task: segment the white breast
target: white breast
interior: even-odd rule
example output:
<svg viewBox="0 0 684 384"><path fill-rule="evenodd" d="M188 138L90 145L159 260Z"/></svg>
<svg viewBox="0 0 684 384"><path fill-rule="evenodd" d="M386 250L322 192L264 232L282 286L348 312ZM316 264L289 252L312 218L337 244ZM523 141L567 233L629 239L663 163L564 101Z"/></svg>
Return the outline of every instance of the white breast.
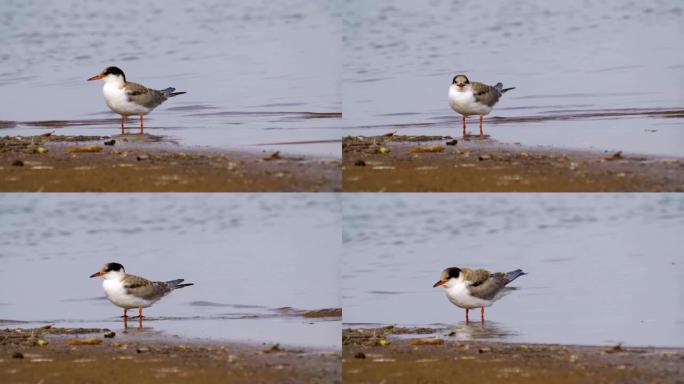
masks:
<svg viewBox="0 0 684 384"><path fill-rule="evenodd" d="M115 83L106 83L103 87L103 93L106 103L111 110L119 114L128 116L129 115L147 115L152 109L143 106L129 101L124 88Z"/></svg>
<svg viewBox="0 0 684 384"><path fill-rule="evenodd" d="M467 288L467 282L462 281L455 282L445 289L446 295L450 302L459 307L464 308L488 307L494 302L471 296Z"/></svg>
<svg viewBox="0 0 684 384"><path fill-rule="evenodd" d="M469 115L488 115L491 111L491 107L477 102L474 96L470 85L466 86L461 90L455 85L450 86L448 96L449 104L453 110L462 115L468 116Z"/></svg>
<svg viewBox="0 0 684 384"><path fill-rule="evenodd" d="M124 308L137 308L141 305L146 308L152 305L155 301L146 300L127 294L123 284L119 281L111 279L107 279L103 281L103 287L106 295L109 301L118 306Z"/></svg>

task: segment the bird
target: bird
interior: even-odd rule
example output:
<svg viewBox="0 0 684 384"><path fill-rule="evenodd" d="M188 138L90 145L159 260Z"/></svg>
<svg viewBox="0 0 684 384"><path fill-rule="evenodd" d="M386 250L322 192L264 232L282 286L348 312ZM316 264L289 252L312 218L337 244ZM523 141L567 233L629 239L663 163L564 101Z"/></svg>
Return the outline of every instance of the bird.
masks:
<svg viewBox="0 0 684 384"><path fill-rule="evenodd" d="M485 307L491 306L493 303L510 292L513 288L507 287L508 284L526 273L519 269L505 273L501 272L493 273L483 269L472 269L460 267L451 267L444 269L441 273L440 280L433 285L433 288L440 286L444 287L447 297L451 303L466 310L466 323L469 323L469 309L481 307L481 320L484 324L484 317Z"/></svg>
<svg viewBox="0 0 684 384"><path fill-rule="evenodd" d="M103 287L108 300L115 305L125 309L122 317L128 318L127 313L128 309L139 308L138 317L142 319L143 315L143 308L147 308L174 290L193 285L193 283L187 283L183 284L184 279L178 279L164 282L160 281L151 281L142 277L137 276L126 273L122 264L114 262L110 262L103 265L99 271L92 274L89 278L100 277L104 278Z"/></svg>
<svg viewBox="0 0 684 384"><path fill-rule="evenodd" d="M448 98L449 104L454 111L462 115L463 136L466 137L466 117L472 115L480 115L480 137L484 137L483 124L483 116L489 114L494 106L505 92L515 89L515 87L507 88L503 88L503 84L499 82L494 86L492 86L478 82L471 82L466 75L461 74L454 76L448 94Z"/></svg>
<svg viewBox="0 0 684 384"><path fill-rule="evenodd" d="M124 121L127 116L136 115L140 116L140 134L144 134L144 115L149 113L169 98L186 93L187 92L174 92L175 88L171 87L161 90L157 90L151 89L139 84L127 81L124 72L119 68L115 66L111 66L106 68L99 74L89 78L88 81L99 80L104 80L103 92L106 103L111 110L121 115L121 134L124 135Z"/></svg>

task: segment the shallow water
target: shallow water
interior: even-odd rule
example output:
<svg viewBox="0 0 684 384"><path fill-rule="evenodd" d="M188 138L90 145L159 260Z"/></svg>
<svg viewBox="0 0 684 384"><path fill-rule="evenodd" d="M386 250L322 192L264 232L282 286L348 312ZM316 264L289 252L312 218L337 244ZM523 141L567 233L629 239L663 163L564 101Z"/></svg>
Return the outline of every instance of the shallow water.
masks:
<svg viewBox="0 0 684 384"><path fill-rule="evenodd" d="M339 288L340 227L339 204L334 195L316 194L245 194L217 195L195 194L105 194L101 195L53 194L44 195L0 194L0 319L29 321L31 323L7 325L24 327L48 323L60 326L105 327L118 331L123 331L122 310L105 300L100 279L88 279L104 262L117 261L124 265L127 272L156 280L183 278L196 285L175 291L145 311L144 329L192 338L281 343L332 348L340 348L340 320L303 318L295 313L278 310L283 307L306 310L340 307ZM132 320L128 326L137 327L137 321Z"/></svg>
<svg viewBox="0 0 684 384"><path fill-rule="evenodd" d="M354 194L343 197L343 242L342 283L343 321L345 325L366 326L390 324L437 327L442 335L454 331L457 339L483 339L504 341L581 344L609 344L621 342L629 345L684 346L684 264L681 253L681 235L684 228L684 197L679 194L590 194L574 195L552 194L470 194L448 195L394 194L388 195ZM451 266L466 266L498 271L511 271L521 267L526 273L510 285L519 288L486 309L485 327L480 326L479 310L471 312L471 324L465 325L465 311L450 304L441 288L432 288L443 269Z"/></svg>
<svg viewBox="0 0 684 384"><path fill-rule="evenodd" d="M455 74L466 73L471 80L492 84L499 82L516 89L505 94L485 121L485 131L497 141L567 148L610 150L666 155L684 156L684 112L684 50L679 48L684 24L684 9L680 1L616 1L573 3L550 2L541 0L505 1L457 1L433 0L428 4L406 0L389 0L378 2L346 0L344 11L344 119L350 134L379 134L397 130L401 134L461 135L460 116L451 110L447 102L448 89ZM645 113L634 115L633 111L658 112L664 109L679 111L676 117ZM477 117L472 117L469 122L471 134L477 132ZM495 121L491 117L524 118ZM605 117L611 110L622 112Z"/></svg>
<svg viewBox="0 0 684 384"><path fill-rule="evenodd" d="M102 82L85 82L110 64L123 68L128 80L158 89L172 86L189 93L168 100L146 117L147 132L176 138L183 144L227 148L272 149L338 158L340 133L341 24L337 2L333 0L241 1L129 1L113 3L102 0L29 1L7 0L0 7L0 32L3 48L0 57L0 120L18 122L42 120L86 121L82 126L59 129L65 134L104 135L118 134L118 124L103 125L87 124L88 119L115 116L106 106L102 94ZM3 130L0 134L38 134L45 130L20 124L17 129ZM332 113L326 118L313 118L307 113ZM138 119L129 119L128 126L135 131Z"/></svg>

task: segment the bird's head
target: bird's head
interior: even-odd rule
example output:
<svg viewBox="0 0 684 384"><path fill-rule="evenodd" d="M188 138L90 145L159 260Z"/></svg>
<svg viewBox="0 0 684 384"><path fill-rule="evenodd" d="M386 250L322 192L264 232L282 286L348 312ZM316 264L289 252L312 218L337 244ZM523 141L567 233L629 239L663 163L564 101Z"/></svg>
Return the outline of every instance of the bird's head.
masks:
<svg viewBox="0 0 684 384"><path fill-rule="evenodd" d="M459 278L461 274L461 269L455 267L451 267L443 270L440 276L440 280L436 282L433 286L433 288L439 286L444 286L445 288L449 288L453 282Z"/></svg>
<svg viewBox="0 0 684 384"><path fill-rule="evenodd" d="M464 75L463 74L459 74L454 77L452 81L452 84L457 86L460 90L461 89L470 83L469 79Z"/></svg>
<svg viewBox="0 0 684 384"><path fill-rule="evenodd" d="M123 265L115 262L111 262L103 265L101 269L97 272L91 275L90 278L101 276L105 279L120 279L125 272Z"/></svg>
<svg viewBox="0 0 684 384"><path fill-rule="evenodd" d="M102 80L106 82L118 82L125 83L126 81L125 75L123 71L119 68L114 66L111 66L106 68L99 74L88 79L88 81L98 80Z"/></svg>

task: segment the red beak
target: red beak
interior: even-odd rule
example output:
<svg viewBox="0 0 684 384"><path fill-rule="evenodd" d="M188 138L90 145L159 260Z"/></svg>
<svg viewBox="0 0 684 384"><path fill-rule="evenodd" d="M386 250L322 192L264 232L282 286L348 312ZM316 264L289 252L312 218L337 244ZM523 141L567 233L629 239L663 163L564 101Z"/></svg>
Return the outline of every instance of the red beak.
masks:
<svg viewBox="0 0 684 384"><path fill-rule="evenodd" d="M91 275L90 274L90 278L101 276L105 273L102 272L100 271L95 273Z"/></svg>
<svg viewBox="0 0 684 384"><path fill-rule="evenodd" d="M433 288L439 286L443 285L447 283L447 281L439 280L441 281L436 282L433 286Z"/></svg>
<svg viewBox="0 0 684 384"><path fill-rule="evenodd" d="M88 81L99 80L103 78L103 76L101 75L97 75L92 77L88 79L86 80Z"/></svg>

